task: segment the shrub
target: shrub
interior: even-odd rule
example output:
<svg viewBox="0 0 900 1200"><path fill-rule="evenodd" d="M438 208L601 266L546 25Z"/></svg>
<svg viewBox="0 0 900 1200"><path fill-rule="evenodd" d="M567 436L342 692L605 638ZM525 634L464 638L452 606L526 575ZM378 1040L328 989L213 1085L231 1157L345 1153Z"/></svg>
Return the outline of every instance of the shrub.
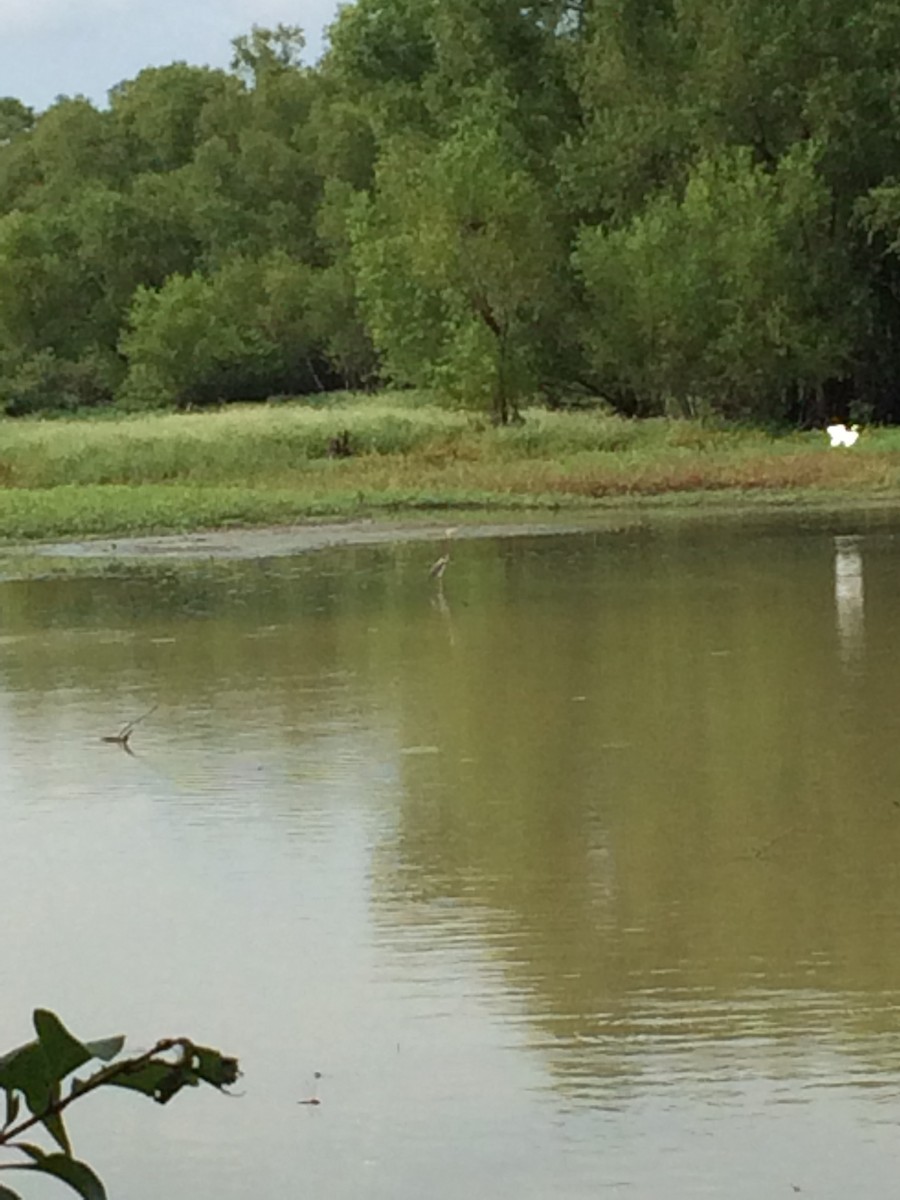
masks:
<svg viewBox="0 0 900 1200"><path fill-rule="evenodd" d="M37 352L15 366L0 383L0 401L7 416L18 416L48 412L72 411L81 408L93 408L108 404L113 400L110 376L113 372L100 355L89 355L79 361L58 358L52 349L45 349Z"/></svg>

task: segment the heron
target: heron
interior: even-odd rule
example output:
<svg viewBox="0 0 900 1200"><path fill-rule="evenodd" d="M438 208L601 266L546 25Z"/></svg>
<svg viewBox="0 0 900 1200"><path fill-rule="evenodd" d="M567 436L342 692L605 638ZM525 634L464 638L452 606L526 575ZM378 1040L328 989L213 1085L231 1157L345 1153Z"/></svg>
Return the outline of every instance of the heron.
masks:
<svg viewBox="0 0 900 1200"><path fill-rule="evenodd" d="M457 531L458 527L454 527L445 530L445 551L431 566L429 570L429 578L442 580L445 571L450 562L450 541Z"/></svg>
<svg viewBox="0 0 900 1200"><path fill-rule="evenodd" d="M450 560L450 555L448 551L434 562L429 570L429 578L441 580Z"/></svg>

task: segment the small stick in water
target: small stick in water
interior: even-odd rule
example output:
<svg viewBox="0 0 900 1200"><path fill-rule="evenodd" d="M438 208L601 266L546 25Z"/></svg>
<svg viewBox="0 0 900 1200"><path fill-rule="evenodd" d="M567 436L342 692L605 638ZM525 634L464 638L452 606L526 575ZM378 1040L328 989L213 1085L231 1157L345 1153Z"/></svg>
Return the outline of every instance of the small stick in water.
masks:
<svg viewBox="0 0 900 1200"><path fill-rule="evenodd" d="M138 717L122 726L119 732L114 735L105 735L100 739L106 743L119 745L124 749L130 753L128 742L135 727L158 708L158 704L154 704L152 707Z"/></svg>

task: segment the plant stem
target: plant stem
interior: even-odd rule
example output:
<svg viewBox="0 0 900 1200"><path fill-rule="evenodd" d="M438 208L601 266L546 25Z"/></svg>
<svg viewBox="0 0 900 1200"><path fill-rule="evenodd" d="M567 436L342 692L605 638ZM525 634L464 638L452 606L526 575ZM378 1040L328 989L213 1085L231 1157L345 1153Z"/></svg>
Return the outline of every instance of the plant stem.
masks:
<svg viewBox="0 0 900 1200"><path fill-rule="evenodd" d="M156 1056L177 1048L181 1049L183 1058L188 1058L194 1045L188 1038L162 1039L150 1050L141 1055L113 1064L98 1071L75 1089L74 1082L67 1096L51 1103L43 1112L34 1114L8 1129L0 1131L0 1145L8 1145L23 1133L53 1116L60 1115L73 1101L106 1084L120 1075L125 1074L152 1061Z"/></svg>

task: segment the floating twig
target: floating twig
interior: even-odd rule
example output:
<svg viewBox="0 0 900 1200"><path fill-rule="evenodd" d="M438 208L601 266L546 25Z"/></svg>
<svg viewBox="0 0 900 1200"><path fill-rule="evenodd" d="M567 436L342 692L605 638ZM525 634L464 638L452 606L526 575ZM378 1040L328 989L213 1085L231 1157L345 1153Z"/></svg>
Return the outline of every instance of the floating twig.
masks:
<svg viewBox="0 0 900 1200"><path fill-rule="evenodd" d="M784 830L745 853L735 857L740 860L769 861L768 856L769 851L786 839L796 834L805 832L805 827L801 825L794 825Z"/></svg>
<svg viewBox="0 0 900 1200"><path fill-rule="evenodd" d="M122 747L127 753L133 753L130 749L129 744L129 740L135 727L158 708L158 703L139 716L123 725L119 732L113 735L106 735L101 737L101 741L110 744L116 744Z"/></svg>

